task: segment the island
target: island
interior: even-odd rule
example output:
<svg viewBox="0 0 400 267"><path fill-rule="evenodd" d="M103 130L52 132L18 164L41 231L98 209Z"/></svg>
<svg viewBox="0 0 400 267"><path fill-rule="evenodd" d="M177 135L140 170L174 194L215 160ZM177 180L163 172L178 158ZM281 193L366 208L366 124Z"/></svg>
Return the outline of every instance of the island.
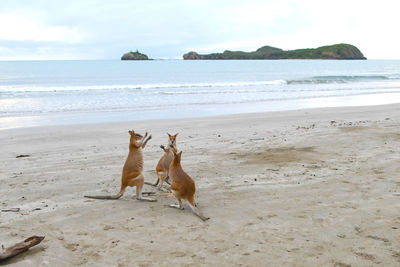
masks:
<svg viewBox="0 0 400 267"><path fill-rule="evenodd" d="M336 45L325 46L314 48L290 50L283 50L279 48L268 46L264 46L252 52L234 51L225 50L223 53L199 54L193 51L183 55L183 60L246 60L269 59L316 59L353 60L365 60L366 58L356 46L349 44L334 44Z"/></svg>
<svg viewBox="0 0 400 267"><path fill-rule="evenodd" d="M121 58L121 60L149 60L148 56L144 54L143 54L136 50L136 52L132 52L132 51L129 52L124 54Z"/></svg>

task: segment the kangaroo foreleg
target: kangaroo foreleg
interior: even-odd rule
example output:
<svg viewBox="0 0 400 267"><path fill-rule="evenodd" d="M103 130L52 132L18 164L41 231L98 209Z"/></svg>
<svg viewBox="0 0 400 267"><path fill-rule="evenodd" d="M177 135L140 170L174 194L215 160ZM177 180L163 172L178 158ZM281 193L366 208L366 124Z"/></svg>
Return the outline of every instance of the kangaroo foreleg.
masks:
<svg viewBox="0 0 400 267"><path fill-rule="evenodd" d="M143 141L142 145L141 145L143 149L144 149L147 143L152 137L150 134L149 137L147 139L143 138L144 141ZM147 131L146 133L145 137L147 135Z"/></svg>

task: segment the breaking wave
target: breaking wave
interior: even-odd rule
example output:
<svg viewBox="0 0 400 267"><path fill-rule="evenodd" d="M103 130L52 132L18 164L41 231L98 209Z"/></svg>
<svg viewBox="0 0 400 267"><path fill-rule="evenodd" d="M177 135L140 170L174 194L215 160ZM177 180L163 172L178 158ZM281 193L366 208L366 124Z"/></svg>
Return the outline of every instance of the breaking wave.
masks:
<svg viewBox="0 0 400 267"><path fill-rule="evenodd" d="M367 81L375 81L400 79L400 75L390 75L386 76L382 75L365 75L363 76L314 76L309 78L288 80L279 79L275 80L263 81L218 82L192 83L171 83L149 84L105 85L79 85L57 86L19 85L0 85L0 92L51 92L74 91L108 90L144 90L167 89L179 89L186 88L190 89L205 88L238 88L255 87L291 85L302 84L332 84L347 83ZM167 90L164 94L170 94Z"/></svg>

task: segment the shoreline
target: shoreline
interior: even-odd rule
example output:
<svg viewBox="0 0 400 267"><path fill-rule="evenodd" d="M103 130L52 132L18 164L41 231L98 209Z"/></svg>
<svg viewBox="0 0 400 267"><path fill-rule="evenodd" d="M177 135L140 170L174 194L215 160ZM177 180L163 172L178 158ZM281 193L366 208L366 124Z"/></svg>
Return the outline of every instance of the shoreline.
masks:
<svg viewBox="0 0 400 267"><path fill-rule="evenodd" d="M213 116L217 115L288 110L322 107L377 105L395 103L400 103L399 74L400 60L355 62L302 60L278 62L273 61L265 62L256 61L252 62L236 61L204 62L160 61L156 64L124 64L119 60L106 62L98 61L79 61L31 63L27 62L0 64L0 68L4 70L3 83L0 87L0 129L44 125L69 125L77 123L125 121L133 120L136 115L145 120L152 119L177 119L183 117ZM23 75L25 70L33 71L27 76Z"/></svg>
<svg viewBox="0 0 400 267"><path fill-rule="evenodd" d="M115 124L134 122L158 121L173 120L183 120L200 119L247 115L258 114L263 114L281 112L297 112L305 110L330 109L338 109L365 108L381 106L400 105L397 100L388 101L385 99L382 104L344 105L322 107L309 104L310 107L284 109L260 110L260 106L267 104L263 102L258 103L253 107L254 111L231 112L236 109L231 107L231 111L219 111L214 114L215 110L211 112L203 112L207 115L197 115L200 111L191 111L184 116L181 115L186 111L176 110L147 110L103 111L77 112L68 112L52 113L40 115L25 116L25 115L10 117L0 117L0 122L4 123L2 128L0 125L0 131L16 129L29 129L39 127L74 126L78 126L102 124ZM136 120L120 119L120 117L139 117L148 112L145 118ZM249 103L233 104L237 106L236 111L241 105L248 107ZM171 113L169 117L160 114ZM79 116L81 121L76 122ZM32 123L32 117L36 119ZM276 101L275 105L280 101ZM251 111L251 108L246 109ZM3 126L8 124L8 126Z"/></svg>
<svg viewBox="0 0 400 267"><path fill-rule="evenodd" d="M0 239L6 247L32 234L46 236L41 245L6 262L21 266L46 264L62 266L93 265L97 266L114 265L168 266L172 264L273 266L284 265L355 266L377 265L394 266L400 262L399 217L400 184L398 180L400 168L400 104L375 106L322 108L219 116L213 117L90 124L67 126L46 126L0 130L0 184L0 209L20 208L19 212L0 212ZM84 194L114 194L119 190L121 170L128 151L128 130L132 128L140 133L147 131L153 135L144 152L144 174L146 182L154 182L156 177L154 169L162 153L159 145L166 144L166 132L179 133L177 141L179 150L183 151L182 168L196 181L198 207L211 219L205 223L193 215L186 204L183 211L164 207L176 201L157 191L155 203L143 203L131 198L135 190L130 188L120 200L108 201L83 199ZM155 189L146 185L144 191L151 191ZM21 154L31 155L24 158L15 158Z"/></svg>

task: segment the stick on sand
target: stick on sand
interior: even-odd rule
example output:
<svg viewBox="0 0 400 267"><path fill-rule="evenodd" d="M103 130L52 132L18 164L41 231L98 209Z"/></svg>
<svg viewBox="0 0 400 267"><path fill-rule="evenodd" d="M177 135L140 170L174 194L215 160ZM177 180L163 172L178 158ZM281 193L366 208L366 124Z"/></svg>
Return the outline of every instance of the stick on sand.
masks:
<svg viewBox="0 0 400 267"><path fill-rule="evenodd" d="M32 236L28 238L21 242L17 243L10 247L5 249L3 248L3 252L0 253L0 262L7 259L26 251L31 247L32 247L40 243L45 237L43 236Z"/></svg>

